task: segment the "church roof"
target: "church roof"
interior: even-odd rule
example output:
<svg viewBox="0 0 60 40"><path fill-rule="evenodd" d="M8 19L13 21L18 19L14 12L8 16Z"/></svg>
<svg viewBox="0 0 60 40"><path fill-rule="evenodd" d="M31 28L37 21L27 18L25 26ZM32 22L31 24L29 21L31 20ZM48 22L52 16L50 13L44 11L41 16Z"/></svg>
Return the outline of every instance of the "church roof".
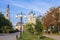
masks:
<svg viewBox="0 0 60 40"><path fill-rule="evenodd" d="M9 4L8 3L7 8L9 8Z"/></svg>
<svg viewBox="0 0 60 40"><path fill-rule="evenodd" d="M35 15L35 12L34 14L32 10L29 14L30 15L31 14Z"/></svg>

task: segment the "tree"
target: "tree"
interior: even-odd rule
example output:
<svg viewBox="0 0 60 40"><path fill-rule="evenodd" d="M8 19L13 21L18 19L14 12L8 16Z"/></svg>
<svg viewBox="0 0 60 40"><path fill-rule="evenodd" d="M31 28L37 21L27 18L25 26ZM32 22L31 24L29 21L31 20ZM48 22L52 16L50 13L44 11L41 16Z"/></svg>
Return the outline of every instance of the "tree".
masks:
<svg viewBox="0 0 60 40"><path fill-rule="evenodd" d="M4 21L5 19L3 14L2 13L1 11L0 13L0 28L4 25Z"/></svg>
<svg viewBox="0 0 60 40"><path fill-rule="evenodd" d="M41 21L38 19L36 19L35 31L35 35L36 33L38 37L38 40L42 37L43 31L43 27Z"/></svg>
<svg viewBox="0 0 60 40"><path fill-rule="evenodd" d="M52 31L52 27L53 25L55 29L56 27L57 31L59 27L60 30L60 10L59 9L60 7L55 8L55 7L51 8L50 9L43 18L43 20L44 24L47 29L50 28L51 28ZM53 28L53 30L54 30L54 29Z"/></svg>
<svg viewBox="0 0 60 40"><path fill-rule="evenodd" d="M6 19L2 13L1 11L0 14L0 33L9 33L14 30L12 27L12 22L11 24L10 20Z"/></svg>
<svg viewBox="0 0 60 40"><path fill-rule="evenodd" d="M32 24L27 24L26 27L27 31L29 31L32 35L34 32L34 28L33 30Z"/></svg>
<svg viewBox="0 0 60 40"><path fill-rule="evenodd" d="M11 27L7 26L3 26L2 29L2 33L10 33L11 29L12 31Z"/></svg>
<svg viewBox="0 0 60 40"><path fill-rule="evenodd" d="M36 19L36 23L35 28L36 32L38 35L42 33L43 29L42 23L41 23L39 19Z"/></svg>

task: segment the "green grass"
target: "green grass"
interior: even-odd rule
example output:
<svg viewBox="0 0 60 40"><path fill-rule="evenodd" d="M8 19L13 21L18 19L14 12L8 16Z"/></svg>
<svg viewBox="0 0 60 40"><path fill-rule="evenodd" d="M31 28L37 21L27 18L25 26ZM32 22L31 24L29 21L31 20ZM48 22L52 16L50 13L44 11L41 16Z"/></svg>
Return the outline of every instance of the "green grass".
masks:
<svg viewBox="0 0 60 40"><path fill-rule="evenodd" d="M38 36L37 38L37 35L33 35L28 32L24 32L23 37L22 38L18 38L18 40L38 40ZM52 40L54 39L48 38L43 36L43 38L42 36L39 40Z"/></svg>

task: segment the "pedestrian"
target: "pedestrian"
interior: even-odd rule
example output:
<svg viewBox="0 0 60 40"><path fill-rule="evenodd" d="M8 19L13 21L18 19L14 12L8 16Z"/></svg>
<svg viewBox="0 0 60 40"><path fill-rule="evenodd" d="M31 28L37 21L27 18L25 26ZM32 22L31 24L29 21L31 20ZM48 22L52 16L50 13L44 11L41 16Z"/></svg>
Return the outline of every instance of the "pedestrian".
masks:
<svg viewBox="0 0 60 40"><path fill-rule="evenodd" d="M16 35L16 38L18 38L18 35Z"/></svg>

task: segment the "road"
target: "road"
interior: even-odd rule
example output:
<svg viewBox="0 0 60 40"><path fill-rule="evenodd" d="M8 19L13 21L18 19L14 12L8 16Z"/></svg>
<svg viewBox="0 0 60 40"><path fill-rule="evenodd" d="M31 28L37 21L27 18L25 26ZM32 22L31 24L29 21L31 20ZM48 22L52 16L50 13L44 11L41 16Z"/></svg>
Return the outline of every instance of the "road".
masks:
<svg viewBox="0 0 60 40"><path fill-rule="evenodd" d="M19 38L20 36L20 32L17 32L17 33L5 34L0 34L0 40L17 40L16 37L17 34Z"/></svg>

